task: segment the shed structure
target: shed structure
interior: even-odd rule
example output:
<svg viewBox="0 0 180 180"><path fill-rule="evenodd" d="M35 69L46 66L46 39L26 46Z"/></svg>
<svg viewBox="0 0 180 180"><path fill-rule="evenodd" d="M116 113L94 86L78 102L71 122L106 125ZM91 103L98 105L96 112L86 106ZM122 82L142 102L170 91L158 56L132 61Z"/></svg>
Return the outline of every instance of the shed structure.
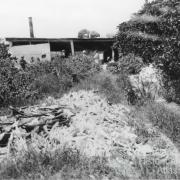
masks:
<svg viewBox="0 0 180 180"><path fill-rule="evenodd" d="M61 50L65 50L65 56L74 55L79 52L85 50L90 51L94 51L96 50L100 52L103 52L103 57L105 62L106 61L108 56L109 57L115 59L116 53L116 51L112 48L113 44L115 41L115 39L111 38L99 38L89 39L69 38L5 38L5 40L9 43L10 47L10 49L14 47L22 46L27 47L29 46L33 48L34 50L34 46L32 45L41 45L42 48L44 43L47 49L47 44L49 44L49 50L52 56L57 53L63 51ZM30 53L29 56L31 55Z"/></svg>

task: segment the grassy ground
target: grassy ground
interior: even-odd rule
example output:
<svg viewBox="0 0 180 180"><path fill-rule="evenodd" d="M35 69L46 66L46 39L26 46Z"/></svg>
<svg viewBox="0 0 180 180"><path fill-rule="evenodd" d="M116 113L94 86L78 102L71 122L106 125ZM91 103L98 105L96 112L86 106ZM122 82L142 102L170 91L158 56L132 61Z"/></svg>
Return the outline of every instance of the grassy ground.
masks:
<svg viewBox="0 0 180 180"><path fill-rule="evenodd" d="M16 179L39 179L43 178L44 179L48 178L52 179L56 178L65 179L88 179L92 176L99 179L105 176L113 177L117 174L114 169L109 167L107 164L107 159L102 157L97 157L89 158L81 155L79 151L75 149L65 148L61 149L58 149L54 152L46 152L42 153L34 151L35 150L30 150L26 153L20 158L15 157L5 163L0 164L3 171L1 171L1 175L0 179L7 179L11 178Z"/></svg>

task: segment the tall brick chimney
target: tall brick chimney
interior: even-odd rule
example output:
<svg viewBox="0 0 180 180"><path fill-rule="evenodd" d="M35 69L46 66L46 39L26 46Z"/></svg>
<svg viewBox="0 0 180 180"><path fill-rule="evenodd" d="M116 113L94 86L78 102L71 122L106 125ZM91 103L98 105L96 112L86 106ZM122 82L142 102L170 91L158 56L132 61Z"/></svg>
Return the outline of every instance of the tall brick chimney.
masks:
<svg viewBox="0 0 180 180"><path fill-rule="evenodd" d="M30 34L30 38L34 38L34 34L33 27L32 17L29 17L29 24Z"/></svg>

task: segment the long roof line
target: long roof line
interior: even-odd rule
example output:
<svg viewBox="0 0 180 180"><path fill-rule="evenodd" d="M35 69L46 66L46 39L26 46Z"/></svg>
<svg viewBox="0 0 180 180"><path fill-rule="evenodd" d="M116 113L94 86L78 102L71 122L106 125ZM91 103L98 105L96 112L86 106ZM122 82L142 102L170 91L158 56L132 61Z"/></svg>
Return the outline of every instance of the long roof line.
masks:
<svg viewBox="0 0 180 180"><path fill-rule="evenodd" d="M92 38L88 39L72 38L21 38L13 37L9 37L4 39L7 41L14 42L22 42L26 41L33 42L39 42L37 41L42 42L67 42L71 41L80 42L97 42L95 41L101 42L99 41L108 42L113 42L116 40L113 38Z"/></svg>

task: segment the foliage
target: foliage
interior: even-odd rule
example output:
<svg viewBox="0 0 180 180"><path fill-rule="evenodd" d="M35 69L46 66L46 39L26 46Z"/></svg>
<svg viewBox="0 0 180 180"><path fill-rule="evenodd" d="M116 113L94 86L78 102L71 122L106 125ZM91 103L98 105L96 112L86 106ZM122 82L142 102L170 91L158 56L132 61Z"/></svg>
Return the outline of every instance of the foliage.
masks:
<svg viewBox="0 0 180 180"><path fill-rule="evenodd" d="M180 125L179 119L180 117L179 110L171 107L168 103L160 102L149 101L143 106L135 106L131 112L131 117L129 121L129 125L135 129L135 132L138 136L137 143L147 143L148 139L153 142L154 148L159 149L165 149L169 147L168 143L171 139L172 142L171 147L175 144L175 148L179 149L180 145L179 141ZM180 175L179 171L173 163L168 164L168 162L161 159L151 153L145 157L143 156L135 158L135 167L140 170L141 176L145 179L179 179ZM161 138L161 133L163 135Z"/></svg>
<svg viewBox="0 0 180 180"><path fill-rule="evenodd" d="M123 73L115 74L111 74L113 73L107 71L105 72L99 72L85 79L71 89L77 91L81 89L90 90L94 90L105 96L109 103L112 104L123 103L128 104L135 104L137 101L137 96L135 95L131 85L129 79L127 75Z"/></svg>
<svg viewBox="0 0 180 180"><path fill-rule="evenodd" d="M28 94L28 89L29 89L28 85L31 80L30 74L17 69L14 66L13 59L11 59L7 52L6 48L2 43L1 48L1 55L2 53L0 60L0 100L1 106L2 106L9 103L10 104L12 104L22 97L25 100Z"/></svg>
<svg viewBox="0 0 180 180"><path fill-rule="evenodd" d="M78 34L78 38L82 38L80 39L87 38L96 38L100 37L100 34L97 32L93 30L94 31L90 31L86 29L83 29L79 31Z"/></svg>
<svg viewBox="0 0 180 180"><path fill-rule="evenodd" d="M78 34L78 38L82 38L81 39L85 38L89 38L90 32L90 31L86 29L83 29L79 31Z"/></svg>
<svg viewBox="0 0 180 180"><path fill-rule="evenodd" d="M135 167L140 170L141 176L144 179L179 179L180 175L175 165L172 164L172 165L164 163L163 163L154 155L149 154L145 159L142 157L139 158L139 157L135 159Z"/></svg>
<svg viewBox="0 0 180 180"><path fill-rule="evenodd" d="M87 179L91 175L96 176L100 178L104 175L112 176L115 174L115 170L108 166L106 157L95 157L89 158L81 154L77 149L73 149L65 147L58 150L58 148L54 151L39 152L31 148L27 152L23 153L21 157L13 157L7 161L1 164L1 170L0 174L3 179L41 179L42 177L46 179L50 178L52 175L52 179L56 178L53 174L60 173L60 179L70 179L74 178L83 179Z"/></svg>
<svg viewBox="0 0 180 180"><path fill-rule="evenodd" d="M122 23L118 26L119 30L117 37L117 41L115 45L123 55L128 55L126 54L132 53L136 56L141 57L145 63L155 62L158 68L162 69L166 77L165 81L170 81L178 79L180 75L180 55L179 51L180 47L180 38L179 34L180 24L178 23L180 14L180 3L178 0L168 1L160 0L156 0L145 4L143 8L137 13L127 22Z"/></svg>
<svg viewBox="0 0 180 180"><path fill-rule="evenodd" d="M95 31L91 31L90 34L90 38L96 38L100 37L100 34L99 33Z"/></svg>
<svg viewBox="0 0 180 180"><path fill-rule="evenodd" d="M38 90L38 93L41 94L49 94L53 93L52 94L59 91L61 87L60 87L61 85L56 76L50 73L51 74L45 74L41 76L37 77L31 85L31 90Z"/></svg>
<svg viewBox="0 0 180 180"><path fill-rule="evenodd" d="M143 60L142 62L142 58L138 57L137 57L133 54L129 53L131 54L129 54L125 56L121 56L123 57L119 58L119 61L114 63L109 63L108 66L108 70L109 68L111 72L118 73L123 72L130 75L131 74L136 74L140 72L140 71L144 65Z"/></svg>
<svg viewBox="0 0 180 180"><path fill-rule="evenodd" d="M142 62L142 58L138 57L137 57L133 54L129 54L126 56L124 56L119 59L118 64L118 69L121 71L125 72L129 74L135 74L139 73L142 68L144 65L143 60Z"/></svg>
<svg viewBox="0 0 180 180"><path fill-rule="evenodd" d="M2 107L10 105L25 105L35 103L40 99L47 95L54 95L59 94L59 96L68 91L73 85L77 83L82 79L86 78L96 72L100 70L99 66L92 61L92 57L77 55L76 56L62 59L61 57L56 57L53 61L49 62L40 62L36 64L27 64L26 69L17 69L14 65L14 59L11 58L7 51L6 47L2 44L0 49L2 53L0 60L0 106Z"/></svg>
<svg viewBox="0 0 180 180"><path fill-rule="evenodd" d="M0 43L0 59L9 58L10 56L10 55L7 50L7 47L4 43Z"/></svg>
<svg viewBox="0 0 180 180"><path fill-rule="evenodd" d="M68 74L72 76L74 82L79 82L79 81L88 77L99 71L100 71L100 66L93 61L93 57L89 56L79 55L75 55L77 56L72 56L66 59L65 60L65 66L67 67L68 73Z"/></svg>
<svg viewBox="0 0 180 180"><path fill-rule="evenodd" d="M172 108L165 103L166 104L161 103L149 102L143 106L136 108L136 110L134 112L134 117L139 117L144 120L142 121L148 120L154 127L158 127L162 132L174 142L179 143L180 124L179 120L180 116L178 109ZM147 121L146 123L148 123Z"/></svg>
<svg viewBox="0 0 180 180"><path fill-rule="evenodd" d="M178 103L180 103L180 88L179 83L180 85L180 79L176 80L165 80L164 83L164 88L163 97L169 102L173 102L171 101Z"/></svg>

